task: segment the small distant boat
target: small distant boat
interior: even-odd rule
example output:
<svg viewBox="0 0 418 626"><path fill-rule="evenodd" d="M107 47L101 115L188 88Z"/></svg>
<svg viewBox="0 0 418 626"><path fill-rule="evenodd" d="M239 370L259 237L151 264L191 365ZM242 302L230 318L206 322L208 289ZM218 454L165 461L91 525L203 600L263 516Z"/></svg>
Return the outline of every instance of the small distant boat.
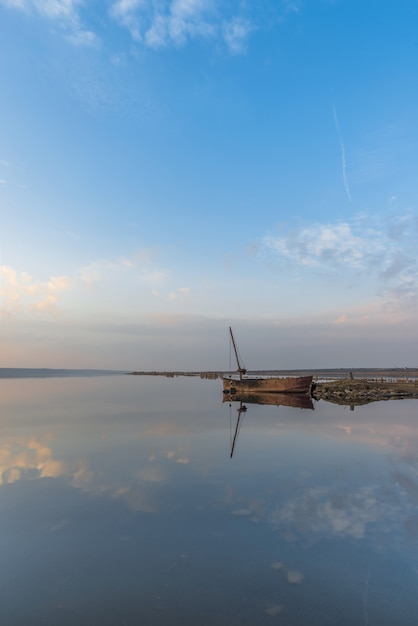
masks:
<svg viewBox="0 0 418 626"><path fill-rule="evenodd" d="M247 370L242 366L231 326L229 328L230 336L237 363L237 371L238 377L226 376L223 377L223 390L224 394L247 393L253 394L262 393L301 394L311 395L313 377L312 375L296 377L245 377Z"/></svg>

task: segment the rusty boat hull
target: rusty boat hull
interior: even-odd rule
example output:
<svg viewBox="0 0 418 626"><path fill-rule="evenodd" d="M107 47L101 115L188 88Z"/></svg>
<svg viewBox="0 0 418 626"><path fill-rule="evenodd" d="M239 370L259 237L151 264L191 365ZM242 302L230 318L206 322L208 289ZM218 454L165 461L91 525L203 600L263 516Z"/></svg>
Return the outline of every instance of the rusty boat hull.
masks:
<svg viewBox="0 0 418 626"><path fill-rule="evenodd" d="M292 394L305 394L310 395L312 387L313 378L312 374L307 376L293 377L239 378L223 377L223 390L225 394L237 394L248 393L252 394L263 393Z"/></svg>

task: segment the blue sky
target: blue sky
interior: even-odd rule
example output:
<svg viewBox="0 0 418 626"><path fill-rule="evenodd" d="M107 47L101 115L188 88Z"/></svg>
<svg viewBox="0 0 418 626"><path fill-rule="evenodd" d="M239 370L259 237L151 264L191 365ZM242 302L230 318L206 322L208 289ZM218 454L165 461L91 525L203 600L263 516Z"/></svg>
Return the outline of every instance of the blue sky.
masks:
<svg viewBox="0 0 418 626"><path fill-rule="evenodd" d="M136 369L214 369L228 367L227 326L234 326L247 368L417 366L418 104L418 4L413 0L378 2L374 0L266 0L251 3L237 0L0 0L0 206L1 284L0 367L102 367Z"/></svg>

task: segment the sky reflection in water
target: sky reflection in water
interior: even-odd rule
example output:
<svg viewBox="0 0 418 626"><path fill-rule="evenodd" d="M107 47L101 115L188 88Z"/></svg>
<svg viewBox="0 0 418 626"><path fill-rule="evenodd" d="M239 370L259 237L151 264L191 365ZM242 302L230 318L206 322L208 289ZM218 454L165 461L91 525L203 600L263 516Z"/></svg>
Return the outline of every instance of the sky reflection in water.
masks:
<svg viewBox="0 0 418 626"><path fill-rule="evenodd" d="M354 409L319 402L313 411L282 407L249 405L241 426L233 456L230 460L230 424L234 429L238 405L222 404L221 382L201 379L117 376L113 377L0 381L1 435L0 462L1 624L265 624L415 624L418 611L417 587L418 579L418 431L415 401L381 402Z"/></svg>

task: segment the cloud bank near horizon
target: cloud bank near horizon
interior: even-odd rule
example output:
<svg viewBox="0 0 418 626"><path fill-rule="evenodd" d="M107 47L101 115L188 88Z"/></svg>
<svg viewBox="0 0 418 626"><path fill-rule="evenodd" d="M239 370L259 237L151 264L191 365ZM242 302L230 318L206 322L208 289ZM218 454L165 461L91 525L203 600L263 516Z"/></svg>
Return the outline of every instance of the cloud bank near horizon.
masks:
<svg viewBox="0 0 418 626"><path fill-rule="evenodd" d="M370 324L417 318L417 252L415 244L418 233L418 215L411 211L395 216L359 216L339 222L291 224L279 226L277 234L269 234L261 238L256 250L246 258L238 259L233 269L224 270L220 276L225 281L225 272L236 288L234 306L218 306L214 318L226 316L242 319L254 317L312 323L318 315L324 316L322 305L321 280L330 279L335 282L334 291L327 294L328 322ZM43 278L32 277L26 268L15 268L8 265L1 266L2 288L1 310L3 315L30 319L35 313L37 318L60 314L67 318L78 317L70 303L88 295L90 315L105 309L109 318L113 315L121 315L123 320L130 320L126 311L135 311L134 316L184 315L211 316L207 300L210 294L202 287L200 272L174 270L169 259L162 262L163 251L155 248L141 248L132 253L112 259L93 260L74 268L71 275L60 275L56 271ZM278 282L283 295L292 293L295 281L303 285L318 285L318 299L306 309L298 295L291 306L278 315L271 310L271 304L259 302L257 312L249 307L247 286L256 289L259 278L266 275ZM223 286L212 283L211 298L221 298ZM353 284L367 291L367 297L358 302Z"/></svg>

